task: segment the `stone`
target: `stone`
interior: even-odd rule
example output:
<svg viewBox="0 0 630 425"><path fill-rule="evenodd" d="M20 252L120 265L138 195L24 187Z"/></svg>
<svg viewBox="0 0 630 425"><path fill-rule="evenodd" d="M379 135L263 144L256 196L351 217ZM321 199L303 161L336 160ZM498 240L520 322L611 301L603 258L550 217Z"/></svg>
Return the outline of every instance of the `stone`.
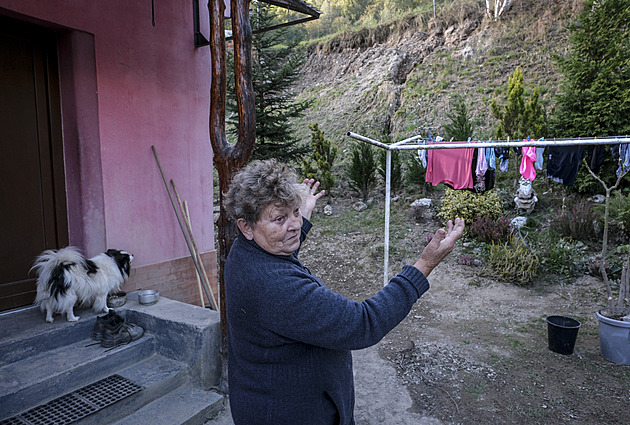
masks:
<svg viewBox="0 0 630 425"><path fill-rule="evenodd" d="M368 207L365 203L361 201L358 201L353 204L352 209L359 212L362 211L366 210Z"/></svg>
<svg viewBox="0 0 630 425"><path fill-rule="evenodd" d="M331 216L333 214L333 210L331 206L330 205L326 205L323 210L324 215L329 216Z"/></svg>
<svg viewBox="0 0 630 425"><path fill-rule="evenodd" d="M528 217L518 216L516 217L515 217L511 220L510 224L514 229L519 230L525 225Z"/></svg>
<svg viewBox="0 0 630 425"><path fill-rule="evenodd" d="M605 195L597 194L599 195L595 195L589 198L587 200L595 203L600 204L604 203L606 198Z"/></svg>
<svg viewBox="0 0 630 425"><path fill-rule="evenodd" d="M425 208L433 206L432 205L432 200L429 198L421 198L423 199L418 199L414 201L411 203L411 207L425 207Z"/></svg>

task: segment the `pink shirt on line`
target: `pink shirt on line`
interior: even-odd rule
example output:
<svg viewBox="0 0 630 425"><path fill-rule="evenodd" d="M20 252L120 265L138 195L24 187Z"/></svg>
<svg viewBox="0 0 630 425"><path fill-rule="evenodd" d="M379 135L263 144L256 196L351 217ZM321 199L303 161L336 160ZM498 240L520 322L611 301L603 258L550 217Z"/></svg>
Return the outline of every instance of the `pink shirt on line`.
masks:
<svg viewBox="0 0 630 425"><path fill-rule="evenodd" d="M472 174L472 161L474 153L473 148L460 148L456 149L432 149L428 150L428 160L425 181L431 183L436 186L440 183L447 183L454 189L472 189L474 184ZM441 144L451 143L450 142L442 141ZM432 145L436 142L428 142Z"/></svg>
<svg viewBox="0 0 630 425"><path fill-rule="evenodd" d="M522 147L522 152L523 156L522 161L520 167L520 172L522 176L526 179L533 181L536 176L536 171L534 165L537 158L536 153L536 147ZM523 141L526 142L525 138Z"/></svg>

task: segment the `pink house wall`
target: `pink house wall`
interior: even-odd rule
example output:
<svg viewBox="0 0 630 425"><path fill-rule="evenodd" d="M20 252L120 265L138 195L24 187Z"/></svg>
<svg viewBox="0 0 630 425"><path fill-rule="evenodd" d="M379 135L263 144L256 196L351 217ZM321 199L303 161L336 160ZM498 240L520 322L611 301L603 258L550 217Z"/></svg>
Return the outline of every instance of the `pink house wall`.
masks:
<svg viewBox="0 0 630 425"><path fill-rule="evenodd" d="M111 0L107 1L79 0L0 0L0 13L59 29L59 55L70 241L92 255L106 248L125 249L135 255L134 266L139 269L185 257L189 254L151 150L151 144L156 146L167 178L175 180L183 200L188 201L196 242L200 251L214 254L213 215L213 165L208 129L208 118L210 99L210 60L208 48L195 48L193 44L193 18L192 1L154 0L154 27L151 1ZM141 287L141 282L131 282L132 286Z"/></svg>

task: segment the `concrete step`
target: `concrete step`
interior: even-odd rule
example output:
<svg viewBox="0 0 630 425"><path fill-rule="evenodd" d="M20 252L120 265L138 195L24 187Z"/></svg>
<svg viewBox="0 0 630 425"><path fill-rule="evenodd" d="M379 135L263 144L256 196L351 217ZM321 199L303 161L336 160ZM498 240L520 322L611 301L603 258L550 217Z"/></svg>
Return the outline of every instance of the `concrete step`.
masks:
<svg viewBox="0 0 630 425"><path fill-rule="evenodd" d="M12 363L46 351L69 345L90 337L93 328L96 322L96 315L92 310L75 309L75 314L82 316L78 322L67 322L64 316L55 315L55 320L52 324L45 322L45 314L35 307L0 315L0 366Z"/></svg>
<svg viewBox="0 0 630 425"><path fill-rule="evenodd" d="M202 425L210 419L215 417L224 409L225 397L214 391L207 391L188 385L183 385L178 388L114 423L113 425Z"/></svg>
<svg viewBox="0 0 630 425"><path fill-rule="evenodd" d="M12 416L19 412L54 399L119 371L154 354L155 350L155 339L151 334L145 333L142 338L129 344L110 349L103 348L91 339L85 339L51 350L45 351L0 367L0 406L2 406L2 416Z"/></svg>
<svg viewBox="0 0 630 425"><path fill-rule="evenodd" d="M143 361L117 372L117 374L145 388L144 389L108 407L80 420L76 425L100 425L111 424L117 421L127 424L126 418L130 413L142 411L159 400L163 400L172 392L176 392L183 386L188 386L189 380L188 369L185 363L177 361L156 354ZM167 415L174 407L167 404L162 406L162 411L156 414L155 418L148 420L143 424L156 424L160 417ZM196 407L193 398L189 407L191 411ZM176 425L178 422L171 422L171 425Z"/></svg>

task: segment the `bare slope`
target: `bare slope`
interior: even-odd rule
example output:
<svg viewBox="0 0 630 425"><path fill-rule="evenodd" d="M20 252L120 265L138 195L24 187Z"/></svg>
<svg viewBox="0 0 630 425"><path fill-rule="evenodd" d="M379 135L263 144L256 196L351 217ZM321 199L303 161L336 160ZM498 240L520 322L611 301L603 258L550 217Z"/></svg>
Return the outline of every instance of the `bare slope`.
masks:
<svg viewBox="0 0 630 425"><path fill-rule="evenodd" d="M537 86L541 88L543 106L550 109L553 95L558 89L559 75L552 57L564 51L566 43L566 25L574 16L581 2L577 0L560 1L534 0L516 1L512 9L497 22L486 17L483 3L462 0L442 9L436 17L416 16L372 29L343 34L333 39L310 46L308 58L303 69L304 74L296 90L302 99L311 99L315 102L304 118L293 124L303 140L309 141L308 125L317 121L327 137L342 146L348 143L345 132L351 131L377 138L389 132L396 141L431 130L433 134L441 134L451 98L457 94L466 100L477 123L476 137L491 137L496 125L490 114L490 101L496 97L500 104L505 102L508 77L518 67L523 68L526 96Z"/></svg>

